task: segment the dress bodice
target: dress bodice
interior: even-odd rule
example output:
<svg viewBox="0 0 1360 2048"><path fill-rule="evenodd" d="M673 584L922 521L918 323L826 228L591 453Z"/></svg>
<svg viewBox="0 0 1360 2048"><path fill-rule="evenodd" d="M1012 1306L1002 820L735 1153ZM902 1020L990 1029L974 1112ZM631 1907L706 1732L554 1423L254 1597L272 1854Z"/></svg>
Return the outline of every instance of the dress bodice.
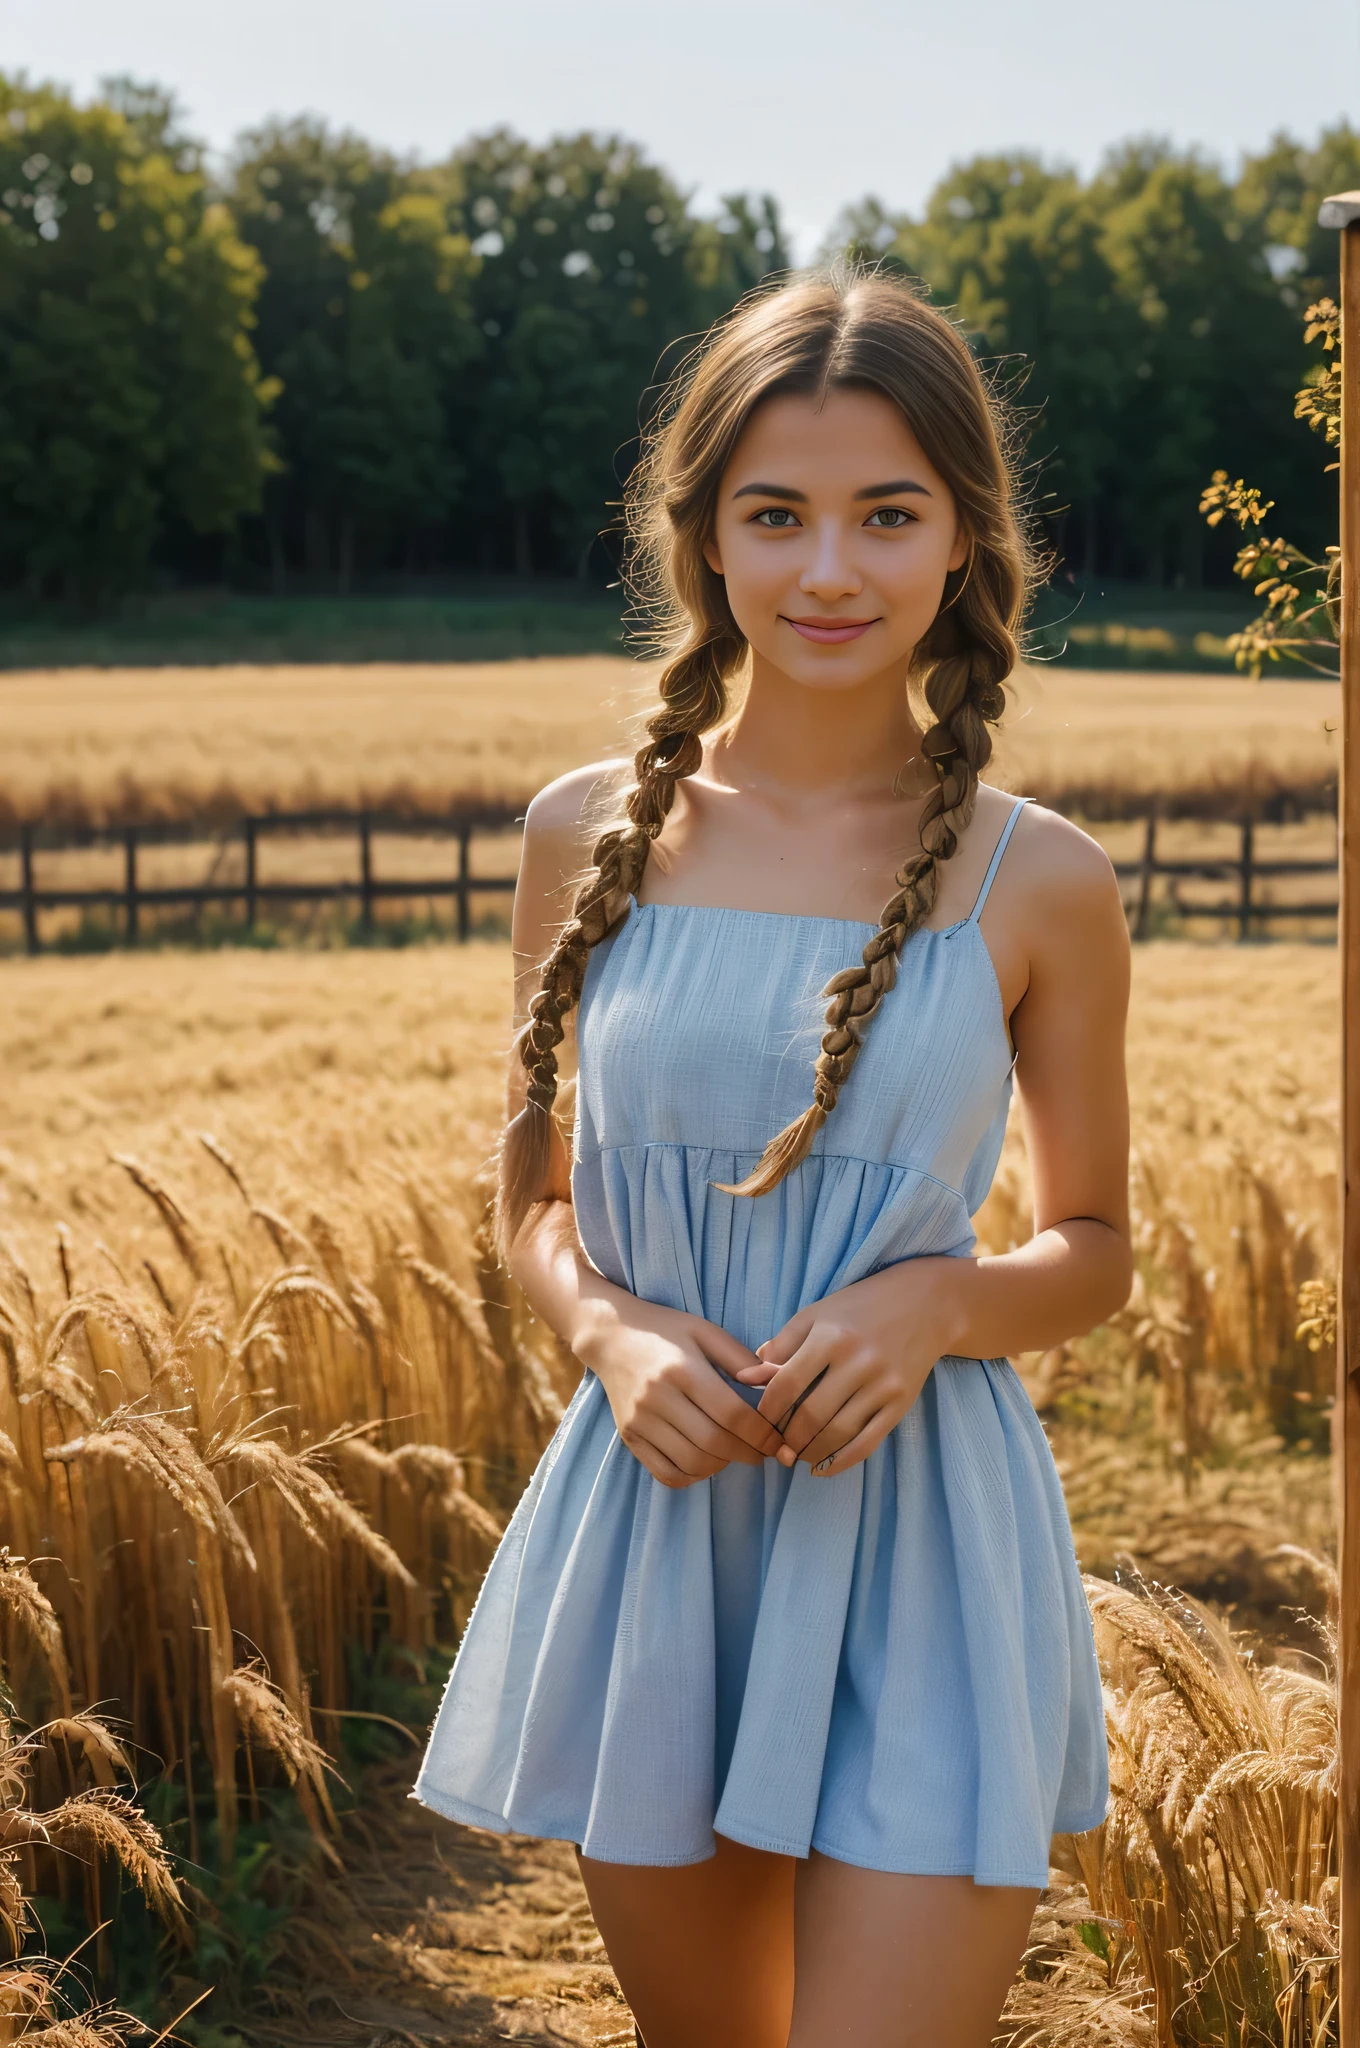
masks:
<svg viewBox="0 0 1360 2048"><path fill-rule="evenodd" d="M975 1241L970 1219L988 1193L1004 1136L1014 1066L999 988L978 918L1019 806L1008 822L971 916L945 929L920 928L903 947L897 979L869 1028L859 1057L807 1159L770 1193L757 1199L724 1194L715 1183L742 1180L773 1136L809 1104L829 978L858 960L875 927L857 921L711 907L632 903L619 928L591 956L581 1000L573 1194L583 1245L602 1272L646 1299L705 1315L751 1346L772 1335L795 1310L895 1260L927 1254L967 1254Z"/></svg>

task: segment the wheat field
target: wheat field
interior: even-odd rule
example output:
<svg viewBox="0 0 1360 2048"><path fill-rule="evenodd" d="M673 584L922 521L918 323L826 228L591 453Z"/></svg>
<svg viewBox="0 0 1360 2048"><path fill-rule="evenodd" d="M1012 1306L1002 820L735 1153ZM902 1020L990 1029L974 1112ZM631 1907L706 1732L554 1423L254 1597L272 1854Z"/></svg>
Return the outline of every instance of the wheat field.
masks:
<svg viewBox="0 0 1360 2048"><path fill-rule="evenodd" d="M0 787L0 828L28 818L75 825L197 818L223 821L252 810L368 805L400 812L444 811L455 798L522 802L550 778L575 765L625 750L652 697L656 669L618 657L578 657L482 664L90 669L0 674L0 712L8 743ZM1006 785L1046 798L1074 788L1093 798L1198 790L1208 800L1241 787L1322 786L1336 777L1336 685L1323 682L1261 682L1201 675L1144 675L1029 666L1016 673L997 761Z"/></svg>
<svg viewBox="0 0 1360 2048"><path fill-rule="evenodd" d="M508 955L502 943L391 952L160 953L0 962L0 1054L10 1085L0 1164L0 1452L9 1470L0 1516L0 1655L15 1704L0 1830L12 1925L34 1887L82 1891L91 1926L109 1910L120 1855L180 1940L183 1908L139 1808L123 1806L134 1756L192 1792L178 1854L221 1861L266 1787L289 1785L318 1844L331 1841L340 1729L354 1705L349 1645L441 1668L502 1522L571 1385L570 1362L510 1297L479 1237L507 1036ZM1213 947L1154 943L1137 949L1131 1042L1139 1283L1131 1308L1091 1340L1018 1363L1053 1440L1089 1582L1109 1695L1117 1801L1098 1837L1055 1845L1055 1871L1001 2038L1014 2044L1219 2040L1219 2021L1283 2042L1329 2040L1336 1905L1330 1859L1334 1707L1326 1672L1331 1502L1326 1442L1331 1363L1299 1325L1326 1308L1334 1250L1336 956L1331 946ZM978 1227L1000 1247L1027 1229L1018 1131ZM43 1981L0 1973L15 2040L63 2025ZM603 2040L620 2024L616 1992L572 2019L566 2039ZM300 1924L291 1955L330 1969L321 1933ZM1227 1935L1235 1960L1186 2001ZM48 1844L88 1841L105 1830L77 1867ZM1289 2003L1290 2033L1267 2030L1277 1997ZM1264 1654L1229 1629L1265 1627Z"/></svg>

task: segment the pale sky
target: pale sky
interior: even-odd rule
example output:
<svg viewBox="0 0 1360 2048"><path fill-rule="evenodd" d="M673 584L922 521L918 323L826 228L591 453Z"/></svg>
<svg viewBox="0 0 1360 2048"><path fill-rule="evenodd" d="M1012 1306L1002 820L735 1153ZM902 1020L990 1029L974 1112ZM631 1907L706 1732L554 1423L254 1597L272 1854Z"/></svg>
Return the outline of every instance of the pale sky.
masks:
<svg viewBox="0 0 1360 2048"><path fill-rule="evenodd" d="M481 0L196 0L0 1L0 69L58 81L87 97L103 74L123 70L173 89L195 130L220 151L240 129L272 114L317 113L403 152L437 158L470 133L504 123L533 140L586 128L627 134L708 206L725 190L771 189L782 203L800 257L807 255L843 203L872 191L896 208L915 208L949 164L977 152L1023 146L1091 168L1109 143L1138 132L1201 145L1228 164L1282 127L1308 138L1341 115L1360 120L1360 8L1355 0L1311 14L1272 0L803 0Z"/></svg>

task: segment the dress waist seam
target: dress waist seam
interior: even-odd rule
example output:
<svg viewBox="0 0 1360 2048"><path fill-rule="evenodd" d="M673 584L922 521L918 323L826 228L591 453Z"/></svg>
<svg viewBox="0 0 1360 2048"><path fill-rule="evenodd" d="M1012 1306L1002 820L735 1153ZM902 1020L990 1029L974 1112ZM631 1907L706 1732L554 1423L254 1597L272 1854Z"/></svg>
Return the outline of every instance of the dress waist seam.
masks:
<svg viewBox="0 0 1360 2048"><path fill-rule="evenodd" d="M630 1144L582 1146L577 1142L573 1153L576 1161L651 1152L700 1153L754 1162L761 1157L762 1147L738 1148L683 1141L639 1140ZM909 1175L939 1188L960 1202L969 1214L965 1192L922 1166L897 1160L877 1160L854 1154L822 1150L808 1154L802 1165L817 1161L858 1166L903 1175Z"/></svg>

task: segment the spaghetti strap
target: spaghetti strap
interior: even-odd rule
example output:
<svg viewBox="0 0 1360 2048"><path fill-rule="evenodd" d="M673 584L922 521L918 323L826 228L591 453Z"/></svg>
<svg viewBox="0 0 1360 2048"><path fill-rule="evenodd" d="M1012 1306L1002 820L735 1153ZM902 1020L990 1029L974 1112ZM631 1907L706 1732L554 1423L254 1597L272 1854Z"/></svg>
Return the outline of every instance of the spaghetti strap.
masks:
<svg viewBox="0 0 1360 2048"><path fill-rule="evenodd" d="M967 922L976 924L982 911L1011 836L1023 808L1035 799L1028 797L1017 799L1005 824L985 875L973 909Z"/></svg>

